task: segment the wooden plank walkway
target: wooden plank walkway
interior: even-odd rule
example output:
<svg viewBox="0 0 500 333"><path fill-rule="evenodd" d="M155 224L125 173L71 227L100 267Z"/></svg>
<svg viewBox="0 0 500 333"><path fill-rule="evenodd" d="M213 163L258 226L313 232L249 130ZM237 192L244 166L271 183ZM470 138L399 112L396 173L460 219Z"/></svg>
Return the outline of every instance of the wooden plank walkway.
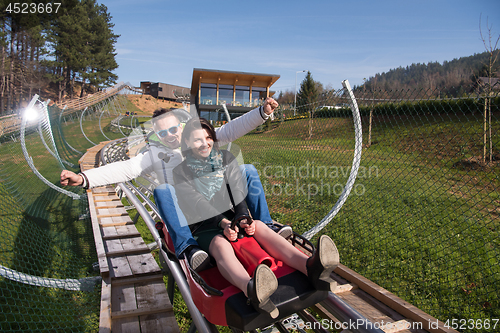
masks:
<svg viewBox="0 0 500 333"><path fill-rule="evenodd" d="M174 316L173 309L164 284L161 270L124 207L112 186L107 186L87 190L90 212L102 283L101 306L99 332L140 332L144 333L163 332L179 332L179 328ZM99 152L108 142L104 142L88 150L79 162L82 172L99 166Z"/></svg>

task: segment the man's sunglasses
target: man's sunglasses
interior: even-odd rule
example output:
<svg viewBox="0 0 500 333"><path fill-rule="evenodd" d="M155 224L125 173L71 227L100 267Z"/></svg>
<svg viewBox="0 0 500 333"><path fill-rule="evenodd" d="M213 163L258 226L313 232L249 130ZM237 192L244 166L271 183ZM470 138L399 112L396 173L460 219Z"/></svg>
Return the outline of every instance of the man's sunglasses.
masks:
<svg viewBox="0 0 500 333"><path fill-rule="evenodd" d="M170 127L170 128L159 131L156 134L160 137L162 138L167 136L170 132L171 135L175 135L179 130L179 128L181 125L181 123L178 124L178 125Z"/></svg>

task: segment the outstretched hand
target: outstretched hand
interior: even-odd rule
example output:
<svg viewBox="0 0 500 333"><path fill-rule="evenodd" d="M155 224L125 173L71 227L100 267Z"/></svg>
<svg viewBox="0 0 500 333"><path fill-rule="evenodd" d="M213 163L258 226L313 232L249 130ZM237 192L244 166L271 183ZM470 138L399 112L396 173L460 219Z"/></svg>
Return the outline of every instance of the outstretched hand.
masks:
<svg viewBox="0 0 500 333"><path fill-rule="evenodd" d="M264 112L268 115L269 115L274 112L274 111L279 105L279 103L277 101L270 97L267 97L264 102L263 107Z"/></svg>
<svg viewBox="0 0 500 333"><path fill-rule="evenodd" d="M66 185L73 186L79 186L83 184L83 180L81 176L71 171L67 170L63 170L61 173L60 177L60 181L61 185L66 186Z"/></svg>

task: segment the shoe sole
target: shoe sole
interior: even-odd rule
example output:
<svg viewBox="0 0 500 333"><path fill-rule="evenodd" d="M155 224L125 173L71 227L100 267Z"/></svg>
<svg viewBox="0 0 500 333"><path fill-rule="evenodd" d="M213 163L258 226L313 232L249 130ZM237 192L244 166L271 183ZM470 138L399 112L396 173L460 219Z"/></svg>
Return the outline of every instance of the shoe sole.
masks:
<svg viewBox="0 0 500 333"><path fill-rule="evenodd" d="M339 252L332 239L326 235L322 235L319 240L318 248L320 261L325 269L335 269L339 264Z"/></svg>
<svg viewBox="0 0 500 333"><path fill-rule="evenodd" d="M292 236L293 232L291 227L289 226L284 226L277 232L279 233L277 234L286 239L288 239Z"/></svg>
<svg viewBox="0 0 500 333"><path fill-rule="evenodd" d="M329 284L329 288L332 292L336 289L337 283L330 276L331 272L339 265L339 252L332 239L326 235L322 235L319 240L318 244L319 258L321 263L324 268L319 278L320 284L328 286Z"/></svg>
<svg viewBox="0 0 500 333"><path fill-rule="evenodd" d="M197 273L210 267L210 261L209 257L207 253L203 251L198 251L191 256L191 260L190 264L192 269Z"/></svg>
<svg viewBox="0 0 500 333"><path fill-rule="evenodd" d="M256 284L256 295L259 302L259 308L263 311L269 313L272 318L277 318L279 314L279 310L277 309L275 305L269 298L276 290L278 287L278 282L276 277L273 272L268 266L264 265L259 265L256 270L254 275L254 279Z"/></svg>

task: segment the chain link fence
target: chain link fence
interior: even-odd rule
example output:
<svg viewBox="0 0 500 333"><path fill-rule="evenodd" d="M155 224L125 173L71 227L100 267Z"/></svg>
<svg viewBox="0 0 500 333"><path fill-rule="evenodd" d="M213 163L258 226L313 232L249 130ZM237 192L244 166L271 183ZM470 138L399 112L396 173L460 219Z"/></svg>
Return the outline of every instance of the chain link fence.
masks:
<svg viewBox="0 0 500 333"><path fill-rule="evenodd" d="M78 161L85 151L96 143L122 137L130 131L130 117L120 123L120 118L127 106L126 96L111 94L97 103L82 109L59 108L34 99L29 108L21 112L33 111L33 120L24 114L13 122L16 130L4 132L0 139L0 211L0 290L1 303L0 324L1 332L94 332L98 331L101 292L99 272L93 266L97 258L86 197L82 189L70 187L60 189L59 176L63 168L78 172L79 168Z"/></svg>
<svg viewBox="0 0 500 333"><path fill-rule="evenodd" d="M355 123L347 95L340 90L312 98L304 105L282 105L275 118L236 142L242 149L246 163L253 163L259 171L273 219L292 226L297 233L308 233L313 239L322 233L330 234L340 250L342 263L426 312L453 326L451 320L479 319L482 325L455 327L462 332L492 332L495 318L500 318L498 294L499 277L500 151L500 98L498 93L471 92L467 87L454 93L427 90L377 91L355 90L362 126L362 149L357 156ZM0 221L0 260L1 330L7 332L96 331L98 326L100 289L93 279L99 274L92 269L96 254L85 200L76 200L49 187L35 175L26 160L18 133L3 134L0 143L0 191L2 195ZM121 117L127 108L124 96L119 95L93 107L68 110L48 107L48 118L41 126L28 124L25 139L26 150L37 170L52 184L57 184L61 167L76 171L79 158L86 149L100 142L126 136L136 124L132 117ZM350 193L340 210L331 213L348 185ZM356 181L349 185L355 159L360 157ZM314 227L328 216L333 219L322 229ZM54 139L52 144L46 131L50 128ZM80 196L84 191L67 188Z"/></svg>
<svg viewBox="0 0 500 333"><path fill-rule="evenodd" d="M369 91L358 89L354 92L359 106L363 128L363 149L356 181L344 206L328 225L317 234L326 233L334 239L340 251L342 263L412 304L461 332L492 332L494 325L500 330L500 307L497 290L500 283L499 252L500 208L500 98L497 91L489 94L474 92L465 95L463 87L457 97L435 90ZM353 118L345 94L329 93L309 99L306 105L282 105L277 119L238 141L247 163L253 163L259 170L273 218L281 223L290 224L299 233L306 233L328 214L344 190L353 165L355 154L355 136Z"/></svg>

